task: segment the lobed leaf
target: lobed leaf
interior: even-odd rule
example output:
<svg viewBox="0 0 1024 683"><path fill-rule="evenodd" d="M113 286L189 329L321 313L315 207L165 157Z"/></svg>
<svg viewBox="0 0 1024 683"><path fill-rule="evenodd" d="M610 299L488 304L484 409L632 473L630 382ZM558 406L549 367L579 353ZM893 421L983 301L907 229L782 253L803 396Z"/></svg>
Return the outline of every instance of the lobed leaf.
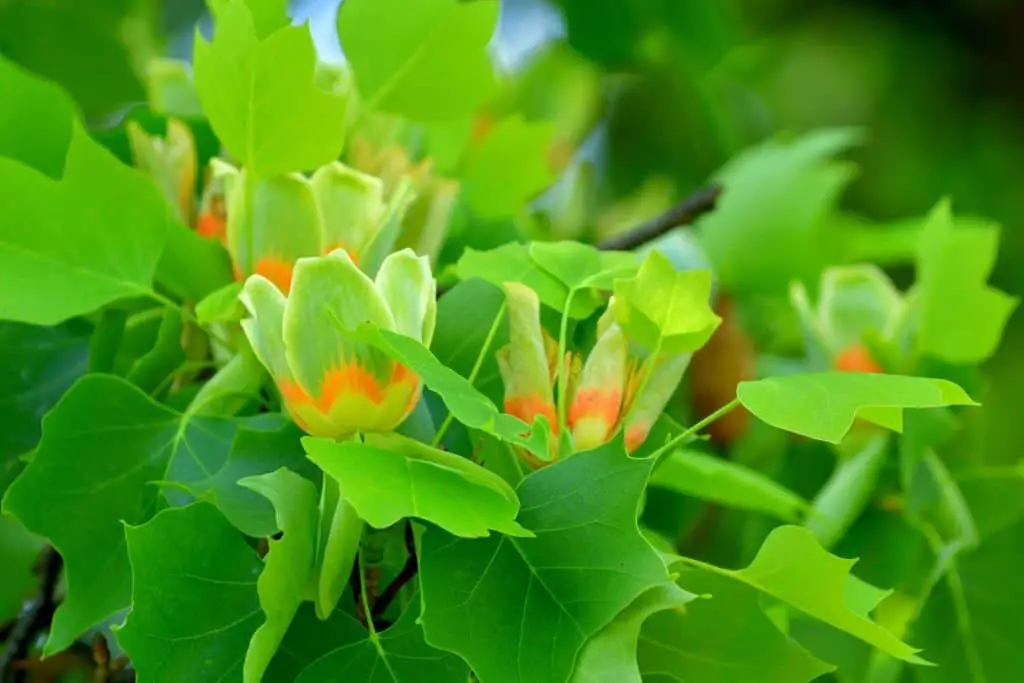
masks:
<svg viewBox="0 0 1024 683"><path fill-rule="evenodd" d="M838 444L858 418L898 431L902 431L902 410L910 408L928 408L958 405L977 405L959 386L947 380L875 373L827 372L823 373L797 374L739 383L737 397L742 405L761 420L775 427L812 438Z"/></svg>
<svg viewBox="0 0 1024 683"><path fill-rule="evenodd" d="M542 122L535 123L527 122L518 114L500 120L481 142L471 150L460 175L465 201L476 214L485 219L499 219L518 215L527 203L552 183L556 176L548 162L546 153L556 132L553 124Z"/></svg>
<svg viewBox="0 0 1024 683"><path fill-rule="evenodd" d="M423 537L420 564L421 587L424 607L421 619L429 643L462 656L484 682L562 683L569 678L583 645L645 591L668 580L666 569L657 553L639 533L636 520L638 500L649 475L651 463L627 458L620 442L552 464L526 478L517 490L523 506L519 522L536 536L532 538L494 537L476 540L455 539L439 530L428 529Z"/></svg>
<svg viewBox="0 0 1024 683"><path fill-rule="evenodd" d="M128 606L131 596L131 570L125 546L123 524L142 525L166 505L157 482L175 482L164 494L185 502L177 488L203 490L226 464L238 423L231 420L182 415L161 405L121 378L96 374L80 379L44 419L42 440L21 476L10 486L3 500L3 511L19 519L30 531L48 539L64 558L68 589L66 598L57 609L45 650L48 655L65 649L87 629Z"/></svg>
<svg viewBox="0 0 1024 683"><path fill-rule="evenodd" d="M756 590L706 571L680 567L679 584L707 598L688 602L685 610L659 610L646 618L639 636L638 665L645 678L657 676L680 682L697 681L704 683L808 683L835 668L817 659L778 629L764 612Z"/></svg>
<svg viewBox="0 0 1024 683"><path fill-rule="evenodd" d="M264 567L257 582L257 588L260 606L266 618L250 639L243 667L243 683L259 683L286 634L303 600L308 579L313 569L317 534L317 492L312 482L282 467L272 473L241 479L239 484L256 492L268 499L274 506L277 524L284 535L279 539L270 539Z"/></svg>
<svg viewBox="0 0 1024 683"><path fill-rule="evenodd" d="M340 88L325 90L317 84L317 55L308 27L283 26L270 33L256 22L262 13L254 14L244 0L223 0L217 13L217 25L213 40L208 42L197 34L194 49L195 86L205 113L222 144L245 165L251 177L260 178L313 169L337 159L343 146L348 97Z"/></svg>
<svg viewBox="0 0 1024 683"><path fill-rule="evenodd" d="M376 443L343 442L307 437L302 440L309 458L338 482L347 500L367 523L377 528L385 528L407 517L415 517L429 521L455 535L465 537L487 536L491 530L518 536L524 535L523 529L514 521L520 507L514 493L498 476L459 456L418 444L418 448L402 447L396 439Z"/></svg>
<svg viewBox="0 0 1024 683"><path fill-rule="evenodd" d="M711 271L677 271L667 257L653 250L647 257L635 277L616 281L614 312L616 320L628 336L652 353L673 354L692 353L704 345L721 323L721 318L711 310Z"/></svg>
<svg viewBox="0 0 1024 683"><path fill-rule="evenodd" d="M381 110L420 122L448 120L471 114L495 93L497 84L493 67L486 50L497 25L499 7L497 2L462 3L457 0L418 0L414 4L401 0L348 0L342 7L338 19L338 31L343 50L352 67L360 93L368 108Z"/></svg>
<svg viewBox="0 0 1024 683"><path fill-rule="evenodd" d="M143 525L126 527L125 533L132 571L132 609L122 627L116 629L118 641L130 657L140 681L183 680L240 681L247 644L260 624L261 615L256 583L261 565L255 552L213 506L201 502L184 507L165 510Z"/></svg>
<svg viewBox="0 0 1024 683"><path fill-rule="evenodd" d="M122 298L151 295L153 279L167 238L170 222L169 208L152 182L139 172L125 166L89 136L78 119L69 120L69 139L60 172L55 163L59 152L55 143L43 143L39 153L0 142L0 153L15 153L19 157L0 156L0 187L4 198L0 218L0 318L50 326ZM15 131L32 130L34 114L51 106L55 97L51 89L0 58L0 87L6 95L3 108ZM7 110L7 101L19 101L13 115ZM51 113L39 115L57 130Z"/></svg>
<svg viewBox="0 0 1024 683"><path fill-rule="evenodd" d="M986 223L955 226L949 202L943 201L929 214L922 229L917 254L917 307L919 316L918 347L922 352L950 363L975 364L989 358L999 345L1003 329L1020 300L986 284L995 263L998 249L999 229L997 225Z"/></svg>

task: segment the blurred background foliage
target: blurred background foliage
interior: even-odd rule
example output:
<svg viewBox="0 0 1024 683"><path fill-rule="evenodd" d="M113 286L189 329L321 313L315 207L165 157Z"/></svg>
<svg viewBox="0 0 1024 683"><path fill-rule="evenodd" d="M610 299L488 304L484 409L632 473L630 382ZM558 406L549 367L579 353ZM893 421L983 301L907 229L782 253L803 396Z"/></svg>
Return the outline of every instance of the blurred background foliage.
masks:
<svg viewBox="0 0 1024 683"><path fill-rule="evenodd" d="M657 214L713 178L725 179L726 194L718 211L697 225L704 251L716 267L723 306L737 305L737 317L728 316L719 342L692 371L694 411L705 414L728 400L737 380L753 372L743 365L752 343L761 353L756 363L784 371L785 355L799 353L799 330L785 290L792 277L814 286L823 265L865 259L881 262L902 286L913 281L914 238L908 230L943 197L950 197L958 217L982 216L1004 226L993 286L1024 296L1024 205L1012 187L1024 164L1024 54L1024 3L1003 0L503 0L499 32L491 47L508 84L482 117L500 118L512 113L553 125L553 141L543 152L556 183L523 214L490 216L473 206L461 208L441 262L451 264L466 245L482 248L527 235L592 241ZM151 97L148 64L156 55L188 59L196 24L206 33L211 28L204 0L0 0L0 52L67 88L106 144L128 157L121 121L127 116L145 119ZM978 466L1016 466L1024 429L1018 410L1024 399L1024 314L1013 316L999 349L986 363L980 426L961 450ZM652 488L648 508L653 529L680 536L679 548L731 566L748 560L771 524L748 524L751 515L718 510L712 525L703 506L687 506ZM834 551L866 558L857 573L882 586L906 583L923 547L908 526L881 507L871 508ZM767 470L797 492L811 497L827 478L834 459L820 457L821 447L799 443L786 449L776 430L752 428L730 455ZM309 20L325 59L340 59L334 22L337 0L298 0L290 9L296 21ZM426 129L427 144L440 172L457 163L444 157L444 143L458 132ZM808 632L834 658L867 661L837 639ZM716 440L727 442L746 424L740 413L717 425ZM736 534L737 544L703 545L710 528ZM195 123L202 157L217 153L215 138ZM966 496L979 506L993 492L966 485ZM970 680L954 667L925 680ZM684 250L683 261L706 258L704 253ZM931 609L946 615L941 594ZM990 545L989 555L1011 547Z"/></svg>

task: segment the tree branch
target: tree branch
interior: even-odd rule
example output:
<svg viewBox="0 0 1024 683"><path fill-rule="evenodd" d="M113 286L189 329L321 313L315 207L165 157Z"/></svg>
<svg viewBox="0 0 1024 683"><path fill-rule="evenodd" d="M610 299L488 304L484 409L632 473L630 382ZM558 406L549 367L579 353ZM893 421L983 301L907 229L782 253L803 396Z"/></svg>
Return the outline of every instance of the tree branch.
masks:
<svg viewBox="0 0 1024 683"><path fill-rule="evenodd" d="M408 558L401 571L379 596L373 605L372 616L375 620L381 617L405 585L417 575L418 565L411 522L406 527L405 539L408 552Z"/></svg>
<svg viewBox="0 0 1024 683"><path fill-rule="evenodd" d="M691 224L699 217L713 210L722 191L722 186L715 184L711 184L700 189L662 214L650 220L598 243L597 248L603 250L631 250L657 238L674 228Z"/></svg>
<svg viewBox="0 0 1024 683"><path fill-rule="evenodd" d="M23 670L15 670L15 663L27 658L29 650L37 634L49 626L56 608L55 595L58 581L63 564L61 556L51 547L44 552L42 559L42 576L39 596L27 602L12 629L5 649L0 656L0 681L5 681L9 675L15 683L24 679L27 673Z"/></svg>

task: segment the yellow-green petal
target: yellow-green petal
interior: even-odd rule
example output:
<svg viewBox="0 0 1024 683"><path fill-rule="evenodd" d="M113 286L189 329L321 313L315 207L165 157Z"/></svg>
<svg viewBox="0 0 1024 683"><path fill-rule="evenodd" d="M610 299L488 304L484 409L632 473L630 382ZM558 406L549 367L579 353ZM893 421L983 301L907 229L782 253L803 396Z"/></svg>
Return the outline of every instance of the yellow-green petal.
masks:
<svg viewBox="0 0 1024 683"><path fill-rule="evenodd" d="M228 248L237 269L244 275L258 273L265 276L287 293L294 263L297 259L321 254L322 223L311 184L300 174L294 173L255 181L243 170L231 184L228 208L227 230Z"/></svg>
<svg viewBox="0 0 1024 683"><path fill-rule="evenodd" d="M409 248L388 256L382 264L376 278L375 283L387 303L394 318L396 331L429 346L431 340L436 312L436 284L432 276L428 259L416 256Z"/></svg>
<svg viewBox="0 0 1024 683"><path fill-rule="evenodd" d="M319 168L312 177L312 184L323 222L323 252L342 247L358 265L364 253L382 227L386 207L383 198L383 183L379 178L363 173L340 162L335 162Z"/></svg>
<svg viewBox="0 0 1024 683"><path fill-rule="evenodd" d="M283 335L283 322L286 303L286 298L275 285L261 276L255 275L247 278L239 298L251 316L240 323L258 359L267 369L276 382L290 380L291 374L287 360Z"/></svg>

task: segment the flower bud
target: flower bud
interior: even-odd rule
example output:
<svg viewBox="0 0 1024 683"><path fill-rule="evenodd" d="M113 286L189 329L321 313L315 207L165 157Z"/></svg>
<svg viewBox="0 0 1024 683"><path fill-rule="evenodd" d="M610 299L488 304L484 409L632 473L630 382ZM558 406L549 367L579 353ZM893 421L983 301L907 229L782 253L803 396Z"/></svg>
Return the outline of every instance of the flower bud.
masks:
<svg viewBox="0 0 1024 683"><path fill-rule="evenodd" d="M681 380L692 354L665 355L642 363L631 357L626 336L609 309L598 323L598 340L579 370L579 356L569 354L563 360L566 364L567 427L571 430L573 450L578 451L592 450L611 440L624 425L627 451L634 451L646 439L654 422L662 412ZM547 417L552 429L550 437L558 436L559 429L553 397L557 378L557 346L540 326L540 300L533 290L519 283L505 283L508 307L510 343L496 354L505 387L505 411L531 425L538 416ZM531 466L538 467L546 464L521 451L522 456Z"/></svg>
<svg viewBox="0 0 1024 683"><path fill-rule="evenodd" d="M320 214L310 181L296 173L255 180L243 170L231 184L229 197L227 227L227 246L235 266L236 275L242 278L255 274L262 275L286 295L290 290L294 264L298 258L321 255L322 230Z"/></svg>
<svg viewBox="0 0 1024 683"><path fill-rule="evenodd" d="M194 138L189 127L175 119L168 119L165 138L148 134L136 121L129 121L126 126L129 144L134 164L153 179L174 209L177 219L189 225L193 217L197 162Z"/></svg>
<svg viewBox="0 0 1024 683"><path fill-rule="evenodd" d="M876 371L881 369L862 344L870 334L882 341L899 345L902 340L897 339L907 311L905 300L885 273L874 264L851 265L828 268L822 277L818 302L813 307L803 283L794 283L790 290L791 301L801 320L809 355L815 364L823 367L845 370Z"/></svg>
<svg viewBox="0 0 1024 683"><path fill-rule="evenodd" d="M202 193L199 211L196 222L196 230L200 235L209 239L215 239L226 245L227 240L227 197L239 173L238 169L219 159L212 158L207 169L207 179Z"/></svg>
<svg viewBox="0 0 1024 683"><path fill-rule="evenodd" d="M278 385L284 405L297 424L311 435L341 439L358 432L385 432L394 430L411 412L421 396L421 384L416 374L374 347L353 339L347 332L368 321L384 329L403 334L429 346L436 316L435 285L427 261L404 249L384 259L375 281L358 269L344 250L335 250L324 256L300 258L296 263L290 291L286 294L267 278L257 273L246 280L241 298L251 316L241 324L255 352Z"/></svg>

